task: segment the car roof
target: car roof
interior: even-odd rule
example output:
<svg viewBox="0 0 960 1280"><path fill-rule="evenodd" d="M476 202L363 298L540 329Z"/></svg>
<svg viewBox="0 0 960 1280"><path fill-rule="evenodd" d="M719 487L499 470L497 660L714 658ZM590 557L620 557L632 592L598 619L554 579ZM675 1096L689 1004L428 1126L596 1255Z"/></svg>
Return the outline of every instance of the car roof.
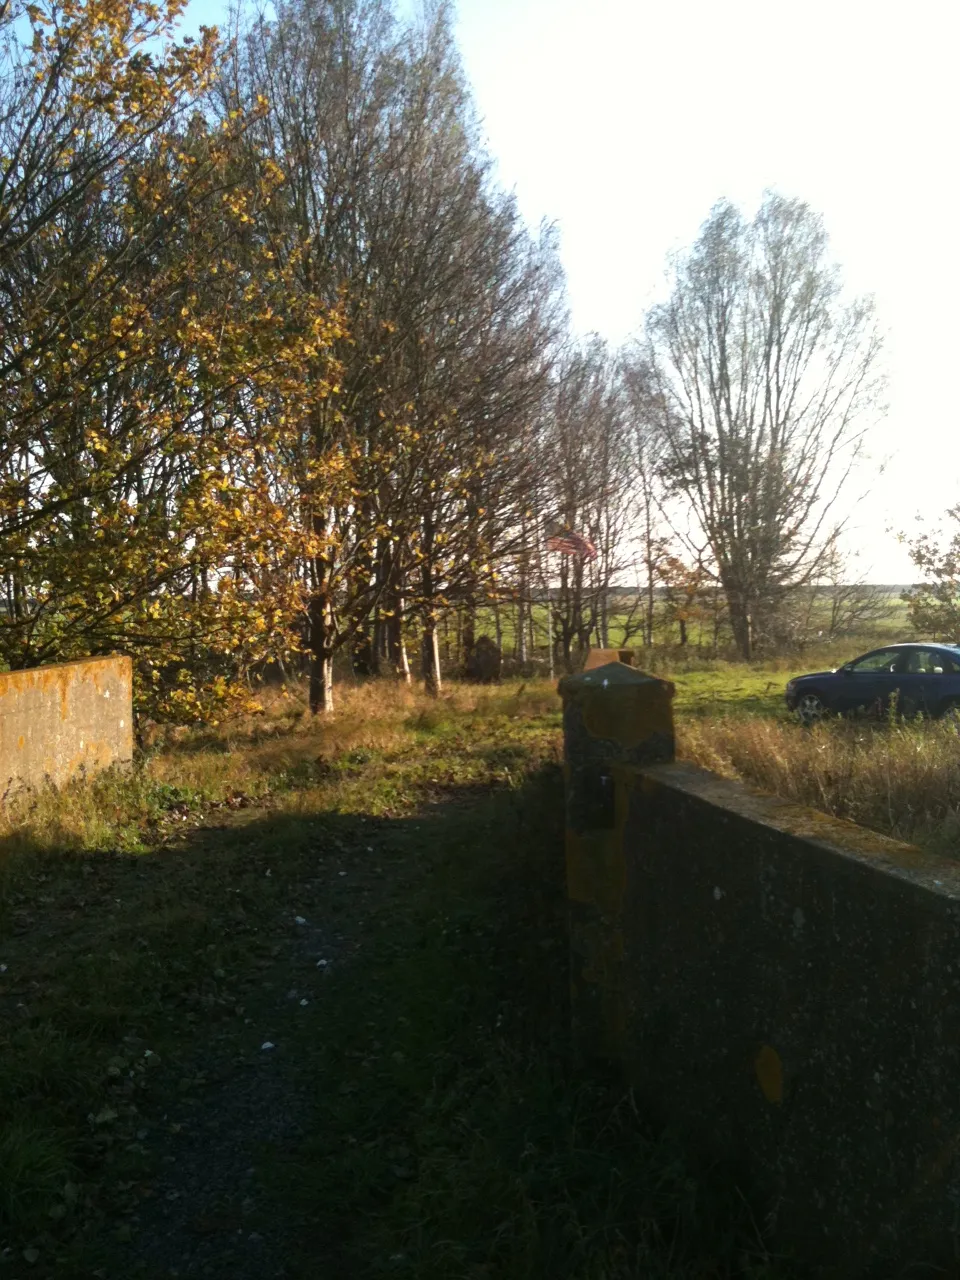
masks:
<svg viewBox="0 0 960 1280"><path fill-rule="evenodd" d="M900 642L889 645L878 646L877 650L891 648L930 648L955 650L960 650L960 643L952 642L922 641L914 642Z"/></svg>

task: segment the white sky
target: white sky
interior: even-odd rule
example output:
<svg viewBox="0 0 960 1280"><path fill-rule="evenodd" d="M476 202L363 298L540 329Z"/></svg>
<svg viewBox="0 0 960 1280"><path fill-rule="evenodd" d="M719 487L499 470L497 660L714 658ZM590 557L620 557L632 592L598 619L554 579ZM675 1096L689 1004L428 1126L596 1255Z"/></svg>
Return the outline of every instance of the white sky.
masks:
<svg viewBox="0 0 960 1280"><path fill-rule="evenodd" d="M918 512L934 520L960 499L960 421L952 387L960 339L960 247L957 168L959 4L941 0L915 5L839 0L458 0L460 50L502 183L515 189L522 211L533 225L545 218L558 224L574 325L582 332L595 330L615 344L639 329L644 309L663 287L666 254L691 241L714 201L724 195L752 210L766 186L798 196L822 213L847 281L857 292L873 292L888 336L889 416L872 436L871 457L858 486L871 494L858 508L852 540L871 579L885 582L912 580L910 561L887 529L911 531ZM191 22L215 22L223 11L216 0L191 0Z"/></svg>

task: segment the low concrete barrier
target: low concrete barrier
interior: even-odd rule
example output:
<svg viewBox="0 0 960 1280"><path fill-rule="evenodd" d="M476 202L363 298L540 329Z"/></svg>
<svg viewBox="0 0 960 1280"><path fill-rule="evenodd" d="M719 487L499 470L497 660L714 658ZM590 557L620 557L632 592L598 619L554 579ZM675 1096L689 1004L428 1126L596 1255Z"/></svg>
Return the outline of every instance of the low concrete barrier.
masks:
<svg viewBox="0 0 960 1280"><path fill-rule="evenodd" d="M664 758L663 693L653 679L631 685L632 710L625 708L617 663L564 682L568 792L567 861L570 898L574 1028L582 1054L602 1053L619 1061L648 1113L684 1136L690 1148L727 1165L765 1215L771 1245L810 1268L803 1273L847 1277L929 1273L955 1275L960 1251L960 865ZM603 806L577 802L592 790L613 791Z"/></svg>
<svg viewBox="0 0 960 1280"><path fill-rule="evenodd" d="M0 795L20 786L63 785L82 770L90 773L131 760L133 749L132 703L132 663L129 657L105 657L0 674Z"/></svg>

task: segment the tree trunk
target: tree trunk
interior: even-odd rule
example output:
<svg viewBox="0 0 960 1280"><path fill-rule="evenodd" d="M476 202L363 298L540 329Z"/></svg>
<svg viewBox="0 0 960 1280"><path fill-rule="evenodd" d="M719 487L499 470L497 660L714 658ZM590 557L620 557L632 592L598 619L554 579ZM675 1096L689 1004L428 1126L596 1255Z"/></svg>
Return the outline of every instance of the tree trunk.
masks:
<svg viewBox="0 0 960 1280"><path fill-rule="evenodd" d="M372 632L369 626L365 626L355 636L352 647L352 660L354 673L359 676L370 676L374 674L374 642Z"/></svg>
<svg viewBox="0 0 960 1280"><path fill-rule="evenodd" d="M655 617L655 590L654 569L652 560L648 557L646 566L647 570L646 592L645 627L646 632L645 643L647 647L652 647Z"/></svg>
<svg viewBox="0 0 960 1280"><path fill-rule="evenodd" d="M421 645L421 669L425 690L429 696L438 697L442 689L442 683L436 619L428 609L423 616L423 627Z"/></svg>
<svg viewBox="0 0 960 1280"><path fill-rule="evenodd" d="M402 562L401 545L394 543L385 546L383 551L384 563L383 571L387 585L383 594L382 618L384 659L394 676L408 684L412 681L403 630L405 611L405 601L403 591Z"/></svg>
<svg viewBox="0 0 960 1280"><path fill-rule="evenodd" d="M735 589L724 586L731 628L737 652L744 661L750 661L753 656L753 629L749 602Z"/></svg>
<svg viewBox="0 0 960 1280"><path fill-rule="evenodd" d="M373 623L371 653L371 675L380 676L386 649L386 633L385 620L378 607Z"/></svg>
<svg viewBox="0 0 960 1280"><path fill-rule="evenodd" d="M468 598L465 604L462 617L461 646L461 664L463 671L467 670L472 657L476 641L476 609L475 602L472 598Z"/></svg>
<svg viewBox="0 0 960 1280"><path fill-rule="evenodd" d="M432 555L434 547L435 528L432 516L426 516L423 521L422 532L422 556L420 576L422 634L421 639L421 672L426 693L434 697L438 696L442 688L437 632L436 585L434 580Z"/></svg>
<svg viewBox="0 0 960 1280"><path fill-rule="evenodd" d="M388 635L387 635L389 659L394 675L407 684L411 683L411 672L403 632L402 610L403 606L402 598L398 596L396 609L388 620Z"/></svg>
<svg viewBox="0 0 960 1280"><path fill-rule="evenodd" d="M392 557L392 545L388 539L380 538L378 541L375 560L375 577L374 606L370 640L370 675L381 676L384 663L389 659L388 635L389 631L385 609L389 604L389 589L393 562Z"/></svg>
<svg viewBox="0 0 960 1280"><path fill-rule="evenodd" d="M573 633L571 629L564 625L562 629L560 640L561 655L565 672L570 675L573 671L573 658L572 651Z"/></svg>
<svg viewBox="0 0 960 1280"><path fill-rule="evenodd" d="M321 592L315 592L310 601L309 610L309 638L308 643L310 659L309 678L309 706L312 714L330 714L334 708L333 663L334 639L330 603Z"/></svg>

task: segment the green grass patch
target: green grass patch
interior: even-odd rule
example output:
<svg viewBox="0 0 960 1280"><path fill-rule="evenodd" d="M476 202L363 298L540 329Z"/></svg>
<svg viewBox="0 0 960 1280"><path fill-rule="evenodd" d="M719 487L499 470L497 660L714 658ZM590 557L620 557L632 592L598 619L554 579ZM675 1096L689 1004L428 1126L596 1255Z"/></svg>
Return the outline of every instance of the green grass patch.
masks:
<svg viewBox="0 0 960 1280"><path fill-rule="evenodd" d="M755 668L745 664L724 664L703 670L681 671L670 676L676 688L675 707L678 717L713 717L719 715L749 716L785 714L784 689L789 677L787 673Z"/></svg>

